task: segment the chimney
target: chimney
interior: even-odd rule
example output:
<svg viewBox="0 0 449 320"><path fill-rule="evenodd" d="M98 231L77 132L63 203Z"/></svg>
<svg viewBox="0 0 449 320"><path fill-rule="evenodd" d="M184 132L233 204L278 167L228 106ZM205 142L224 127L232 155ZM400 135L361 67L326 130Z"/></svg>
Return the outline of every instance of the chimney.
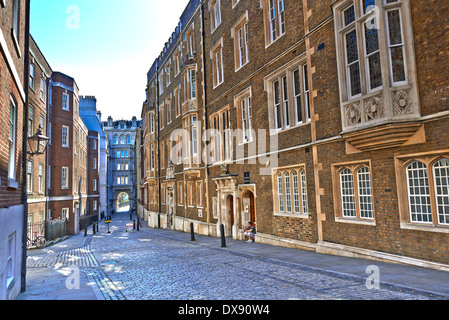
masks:
<svg viewBox="0 0 449 320"><path fill-rule="evenodd" d="M113 120L111 116L109 116L108 119L108 127L112 127L113 125Z"/></svg>
<svg viewBox="0 0 449 320"><path fill-rule="evenodd" d="M133 127L137 127L137 120L136 116L133 116L132 121L132 125Z"/></svg>

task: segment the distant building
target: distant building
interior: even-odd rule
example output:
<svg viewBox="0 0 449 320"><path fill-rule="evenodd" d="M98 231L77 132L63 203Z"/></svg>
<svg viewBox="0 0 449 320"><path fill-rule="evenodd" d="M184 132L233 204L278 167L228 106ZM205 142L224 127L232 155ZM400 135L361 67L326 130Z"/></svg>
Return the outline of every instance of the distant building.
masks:
<svg viewBox="0 0 449 320"><path fill-rule="evenodd" d="M91 199L95 202L91 202L92 209L98 207L99 219L108 212L108 185L107 180L108 154L108 140L103 128L103 124L101 121L101 113L97 110L96 103L97 101L95 97L91 96L80 96L80 115L89 130L89 146L90 152L89 169L92 178L89 182L89 188L93 195L99 193L99 198L96 205L95 203L96 199Z"/></svg>
<svg viewBox="0 0 449 320"><path fill-rule="evenodd" d="M128 210L128 205L132 207L136 197L135 156L135 142L137 131L141 127L141 122L134 116L131 121L124 120L114 121L110 116L107 121L103 123L103 127L108 139L109 143L108 183L109 187L109 208L114 211Z"/></svg>

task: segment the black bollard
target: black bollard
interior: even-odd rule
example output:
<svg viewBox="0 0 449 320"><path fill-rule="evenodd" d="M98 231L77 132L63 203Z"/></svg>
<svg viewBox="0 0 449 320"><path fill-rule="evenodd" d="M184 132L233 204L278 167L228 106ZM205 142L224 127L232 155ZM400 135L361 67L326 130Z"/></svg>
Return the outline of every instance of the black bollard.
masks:
<svg viewBox="0 0 449 320"><path fill-rule="evenodd" d="M224 248L226 247L226 242L225 235L224 226L222 223L220 227L221 231L221 247Z"/></svg>
<svg viewBox="0 0 449 320"><path fill-rule="evenodd" d="M140 221L138 217L137 222L137 231L140 231Z"/></svg>
<svg viewBox="0 0 449 320"><path fill-rule="evenodd" d="M92 226L93 235L97 234L96 233L95 223L93 223Z"/></svg>
<svg viewBox="0 0 449 320"><path fill-rule="evenodd" d="M98 234L99 231L99 224L97 221L96 226L96 230Z"/></svg>
<svg viewBox="0 0 449 320"><path fill-rule="evenodd" d="M136 230L136 220L133 220L133 230Z"/></svg>
<svg viewBox="0 0 449 320"><path fill-rule="evenodd" d="M195 241L194 227L193 223L190 224L191 236L191 241Z"/></svg>
<svg viewBox="0 0 449 320"><path fill-rule="evenodd" d="M84 237L87 237L87 226L84 230Z"/></svg>

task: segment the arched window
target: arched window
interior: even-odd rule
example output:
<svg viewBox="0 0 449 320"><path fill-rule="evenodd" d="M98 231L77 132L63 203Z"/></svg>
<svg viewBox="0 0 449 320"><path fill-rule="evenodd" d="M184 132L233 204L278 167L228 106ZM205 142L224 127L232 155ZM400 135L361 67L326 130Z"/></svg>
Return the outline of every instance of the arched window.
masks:
<svg viewBox="0 0 449 320"><path fill-rule="evenodd" d="M449 224L449 159L443 158L437 162L433 165L433 169L435 188L435 192L436 202L437 208L438 220L440 224Z"/></svg>
<svg viewBox="0 0 449 320"><path fill-rule="evenodd" d="M120 137L120 142L121 144L125 144L125 137L123 136Z"/></svg>
<svg viewBox="0 0 449 320"><path fill-rule="evenodd" d="M278 179L278 192L279 212L284 212L285 209L284 204L284 198L283 177L281 172L279 172L277 177Z"/></svg>
<svg viewBox="0 0 449 320"><path fill-rule="evenodd" d="M426 165L419 161L415 161L408 165L406 170L410 213L411 221L414 222L427 223L432 222L431 205L428 174Z"/></svg>
<svg viewBox="0 0 449 320"><path fill-rule="evenodd" d="M114 144L118 144L118 137L116 134L113 138L114 142Z"/></svg>
<svg viewBox="0 0 449 320"><path fill-rule="evenodd" d="M299 188L299 184L298 175L297 171L293 171L292 175L293 183L293 189L294 207L294 212L296 213L300 213L300 205Z"/></svg>
<svg viewBox="0 0 449 320"><path fill-rule="evenodd" d="M287 213L291 213L292 211L291 190L290 174L287 170L284 175L285 182L285 186L286 204L286 211Z"/></svg>
<svg viewBox="0 0 449 320"><path fill-rule="evenodd" d="M307 194L307 190L306 177L305 170L301 170L300 174L301 180L301 190L302 208L303 214L307 214L308 212Z"/></svg>
<svg viewBox="0 0 449 320"><path fill-rule="evenodd" d="M126 142L127 144L131 144L131 137L128 135L126 138Z"/></svg>
<svg viewBox="0 0 449 320"><path fill-rule="evenodd" d="M374 217L373 212L373 207L372 192L371 183L370 170L367 166L362 166L357 172L357 173L359 200L360 217L363 218L370 218L370 219Z"/></svg>
<svg viewBox="0 0 449 320"><path fill-rule="evenodd" d="M342 213L343 217L356 217L356 211L354 191L354 181L352 172L347 167L340 172L341 191Z"/></svg>

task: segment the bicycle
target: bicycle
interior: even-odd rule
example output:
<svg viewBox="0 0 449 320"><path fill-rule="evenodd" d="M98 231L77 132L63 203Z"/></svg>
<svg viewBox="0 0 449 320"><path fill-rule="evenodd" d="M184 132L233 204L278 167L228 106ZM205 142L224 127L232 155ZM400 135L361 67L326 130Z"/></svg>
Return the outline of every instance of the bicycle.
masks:
<svg viewBox="0 0 449 320"><path fill-rule="evenodd" d="M46 240L45 237L41 236L35 236L35 238L36 239L32 240L28 237L27 238L27 246L28 248L33 247L40 249L44 248L46 244Z"/></svg>

